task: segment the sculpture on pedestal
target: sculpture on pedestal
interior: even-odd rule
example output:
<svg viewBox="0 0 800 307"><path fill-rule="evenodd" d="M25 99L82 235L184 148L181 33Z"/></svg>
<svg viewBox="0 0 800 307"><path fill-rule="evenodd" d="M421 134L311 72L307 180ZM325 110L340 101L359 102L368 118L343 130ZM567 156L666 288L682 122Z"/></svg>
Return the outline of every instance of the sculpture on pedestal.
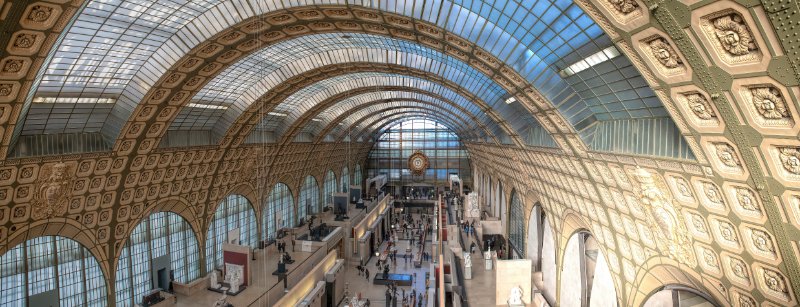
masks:
<svg viewBox="0 0 800 307"><path fill-rule="evenodd" d="M240 278L238 274L238 272L234 271L232 274L230 281L231 290L230 291L235 294L235 293L239 292Z"/></svg>
<svg viewBox="0 0 800 307"><path fill-rule="evenodd" d="M471 255L469 253L465 253L464 255L464 259L465 267L472 267L471 259Z"/></svg>
<svg viewBox="0 0 800 307"><path fill-rule="evenodd" d="M212 306L215 307L224 307L228 306L227 299L227 294L223 293L221 298L216 301Z"/></svg>
<svg viewBox="0 0 800 307"><path fill-rule="evenodd" d="M210 274L210 287L215 289L219 288L219 283L218 283L216 270L212 270L212 271Z"/></svg>

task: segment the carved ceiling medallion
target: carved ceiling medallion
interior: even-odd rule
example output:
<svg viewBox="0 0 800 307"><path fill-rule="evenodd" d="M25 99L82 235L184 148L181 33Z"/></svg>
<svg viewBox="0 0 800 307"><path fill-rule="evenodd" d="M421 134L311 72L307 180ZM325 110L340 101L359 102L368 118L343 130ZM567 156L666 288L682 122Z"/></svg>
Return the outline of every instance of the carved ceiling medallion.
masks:
<svg viewBox="0 0 800 307"><path fill-rule="evenodd" d="M726 143L715 143L714 146L715 147L717 156L722 164L729 167L736 168L741 168L741 163L735 152L734 148L730 145Z"/></svg>
<svg viewBox="0 0 800 307"><path fill-rule="evenodd" d="M732 55L738 56L745 55L753 51L759 50L748 27L739 13L731 13L727 15L715 18L712 21L714 27L714 31L717 38L723 49Z"/></svg>
<svg viewBox="0 0 800 307"><path fill-rule="evenodd" d="M652 54L664 67L669 68L676 68L683 64L682 60L678 57L675 51L664 38L658 38L649 42L648 44L651 50Z"/></svg>
<svg viewBox="0 0 800 307"><path fill-rule="evenodd" d="M62 215L66 213L67 207L72 193L71 189L73 180L72 175L74 166L59 162L59 163L44 165L41 169L38 180L35 185L35 191L32 202L32 218L36 220L44 219Z"/></svg>
<svg viewBox="0 0 800 307"><path fill-rule="evenodd" d="M699 119L706 120L716 119L716 115L714 111L710 105L707 99L701 94L697 92L691 92L693 93L682 94L685 98L689 108Z"/></svg>
<svg viewBox="0 0 800 307"><path fill-rule="evenodd" d="M800 147L779 147L779 157L782 165L785 170L792 174L796 175L800 175Z"/></svg>
<svg viewBox="0 0 800 307"><path fill-rule="evenodd" d="M706 43L710 45L716 59L721 61L728 65L727 69L731 69L735 71L740 71L736 66L751 64L755 64L762 61L765 56L760 49L758 32L754 34L749 15L745 16L746 9L736 5L737 9L731 8L710 13L700 18L699 23L700 29L704 34ZM706 9L701 9L696 11L697 13L706 12L715 8L709 7Z"/></svg>
<svg viewBox="0 0 800 307"><path fill-rule="evenodd" d="M785 101L779 89L772 86L760 86L750 88L750 92L752 96L752 104L759 115L765 119L770 120L777 120L791 117Z"/></svg>

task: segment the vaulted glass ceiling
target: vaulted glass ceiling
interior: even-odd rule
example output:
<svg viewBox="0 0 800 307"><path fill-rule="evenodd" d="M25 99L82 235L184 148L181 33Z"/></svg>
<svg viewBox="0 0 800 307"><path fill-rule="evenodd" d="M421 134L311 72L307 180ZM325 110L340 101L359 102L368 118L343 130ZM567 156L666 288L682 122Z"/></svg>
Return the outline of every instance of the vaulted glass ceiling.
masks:
<svg viewBox="0 0 800 307"><path fill-rule="evenodd" d="M330 33L308 35L285 41L263 49L239 61L222 72L210 82L192 99L194 103L228 108L224 111L207 109L199 111L185 108L173 123L171 130L201 130L212 129L219 135L223 135L232 122L255 100L290 77L325 65L358 62L368 62L401 65L414 68L440 76L460 86L501 112L509 120L525 115L524 121L537 122L520 104L508 105L502 102L511 95L487 76L461 61L435 50L410 42L376 35L355 33ZM283 124L291 123L317 103L337 93L361 87L385 85L396 86L407 86L425 89L440 89L439 93L454 100L466 107L473 104L461 95L457 95L432 81L415 78L394 79L383 83L371 78L378 75L362 75L363 83L343 83L336 77L310 86L294 94L278 106L275 111L289 113ZM219 122L213 117L224 112ZM196 114L207 114L211 118L205 118ZM473 105L472 110L479 109Z"/></svg>
<svg viewBox="0 0 800 307"><path fill-rule="evenodd" d="M474 102L448 88L437 83L421 78L390 73L377 73L366 72L348 74L334 77L315 83L302 89L289 97L274 109L273 111L289 115L278 121L262 121L259 128L266 130L282 132L309 109L327 98L341 93L345 93L359 89L365 89L373 92L377 95L385 95L392 92L377 91L380 87L387 86L421 90L438 95L458 104L462 108L472 113L477 117L488 122L492 121L488 115ZM329 112L332 118L340 115ZM495 96L491 99L498 100L500 96ZM366 100L362 100L358 103L366 103ZM491 124L497 128L496 123ZM356 99L360 97L352 97Z"/></svg>
<svg viewBox="0 0 800 307"><path fill-rule="evenodd" d="M317 115L303 128L303 132L311 133L316 136L322 133L322 129L332 124L343 125L351 125L357 114L376 112L383 109L401 106L416 106L440 109L458 116L472 129L476 129L481 126L489 126L495 129L500 129L495 123L489 120L477 110L467 110L461 107L425 94L417 92L389 91L380 91L361 94L342 100ZM278 134L283 135L291 122L287 117L277 123L286 122L282 124L274 124L270 121L263 121L259 128L263 129L270 127L279 130ZM343 115L347 116L337 123L332 122Z"/></svg>
<svg viewBox="0 0 800 307"><path fill-rule="evenodd" d="M408 112L420 110L421 111L431 111L447 117L452 117L458 121L457 129L453 129L464 136L464 138L473 139L485 134L483 128L475 127L469 117L464 117L465 115L449 110L443 110L437 107L428 104L410 101L398 101L390 103L376 105L366 109L360 110L347 117L354 124L362 124L369 121L369 118L382 116L386 116L395 112ZM320 131L309 124L302 131L315 135L319 135ZM341 128L341 131L351 131L350 126Z"/></svg>
<svg viewBox="0 0 800 307"><path fill-rule="evenodd" d="M349 1L314 0L277 2L253 0L211 1L144 0L93 0L87 2L63 36L56 50L51 51L51 59L46 70L41 71L20 117L24 123L16 126L15 137L24 131L28 133L103 132L108 140L113 140L143 96L161 76L187 52L213 36L248 18L291 7L322 5L346 5L350 7L363 7L397 14L428 22L475 43L517 71L555 104L568 121L573 124L590 145L598 134L607 133L594 124L600 121L651 118L669 118L662 106L624 55L564 79L557 72L613 44L600 28L572 0L543 0L520 3L508 0L492 1L443 1L437 0ZM204 129L233 121L227 116L233 108L223 109L205 108L183 111L181 120L174 129ZM78 107L72 104L36 107L36 116L27 116L35 97L109 98L113 105L93 103ZM416 55L425 53L411 42L402 47L396 43L392 48ZM285 48L277 58L284 58L296 51ZM219 98L224 96L203 94L196 98ZM214 120L221 114L223 120Z"/></svg>

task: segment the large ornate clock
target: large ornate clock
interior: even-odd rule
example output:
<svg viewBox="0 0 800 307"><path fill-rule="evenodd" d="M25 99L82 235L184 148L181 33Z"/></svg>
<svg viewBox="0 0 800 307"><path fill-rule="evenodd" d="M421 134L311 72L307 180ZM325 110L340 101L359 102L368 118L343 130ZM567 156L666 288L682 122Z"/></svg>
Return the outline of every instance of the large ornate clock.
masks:
<svg viewBox="0 0 800 307"><path fill-rule="evenodd" d="M410 170L413 175L419 176L423 175L425 171L429 165L428 157L421 151L416 151L409 157L408 162L408 166Z"/></svg>

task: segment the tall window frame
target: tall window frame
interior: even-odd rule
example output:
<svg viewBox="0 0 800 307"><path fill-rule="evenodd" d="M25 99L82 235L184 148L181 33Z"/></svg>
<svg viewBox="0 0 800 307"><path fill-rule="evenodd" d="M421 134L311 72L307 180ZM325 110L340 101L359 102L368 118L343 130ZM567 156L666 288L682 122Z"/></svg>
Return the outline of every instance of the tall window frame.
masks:
<svg viewBox="0 0 800 307"><path fill-rule="evenodd" d="M29 297L49 291L57 291L60 306L108 306L106 279L98 262L87 248L78 242L68 238L59 236L43 236L30 239L10 249L0 257L0 306L29 306Z"/></svg>
<svg viewBox="0 0 800 307"><path fill-rule="evenodd" d="M350 177L349 168L345 165L342 170L341 181L340 179L341 184L341 188L340 191L345 193L349 191L350 185Z"/></svg>
<svg viewBox="0 0 800 307"><path fill-rule="evenodd" d="M524 204L516 190L513 190L511 194L509 217L509 241L510 245L519 258L526 258L526 225Z"/></svg>
<svg viewBox="0 0 800 307"><path fill-rule="evenodd" d="M300 195L298 201L298 219L306 216L307 215L316 214L320 212L322 205L320 195L320 189L315 177L309 175L306 176L300 189Z"/></svg>
<svg viewBox="0 0 800 307"><path fill-rule="evenodd" d="M267 198L265 206L265 213L263 223L268 226L265 229L265 236L268 240L276 238L277 230L294 227L297 222L294 218L294 198L288 185L281 183L276 183Z"/></svg>
<svg viewBox="0 0 800 307"><path fill-rule="evenodd" d="M255 212L251 202L247 198L242 195L232 194L222 200L215 211L213 220L209 225L206 242L206 273L210 272L214 269L222 266L222 245L226 240L228 232L239 227L239 232L240 244L249 246L255 248L258 242L257 229L257 222Z"/></svg>
<svg viewBox="0 0 800 307"><path fill-rule="evenodd" d="M324 182L324 206L331 205L333 204L333 199L332 194L337 192L337 179L333 171L334 170L328 170L325 177Z"/></svg>
<svg viewBox="0 0 800 307"><path fill-rule="evenodd" d="M369 154L367 162L367 173L369 177L385 174L389 182L403 183L408 182L423 182L435 184L447 184L450 174L457 174L464 181L471 181L472 169L467 151L460 138L452 130L437 122L426 118L414 118L395 123L384 130L377 138ZM408 158L417 151L421 151L428 159L429 165L422 176L413 175L408 168Z"/></svg>
<svg viewBox="0 0 800 307"><path fill-rule="evenodd" d="M170 268L174 273L174 281L187 284L200 277L199 244L193 229L183 217L176 213L168 212L154 212L139 222L126 242L121 252L116 271L115 292L116 306L134 306L142 296L152 289L151 280L152 260L159 257L170 255Z"/></svg>

